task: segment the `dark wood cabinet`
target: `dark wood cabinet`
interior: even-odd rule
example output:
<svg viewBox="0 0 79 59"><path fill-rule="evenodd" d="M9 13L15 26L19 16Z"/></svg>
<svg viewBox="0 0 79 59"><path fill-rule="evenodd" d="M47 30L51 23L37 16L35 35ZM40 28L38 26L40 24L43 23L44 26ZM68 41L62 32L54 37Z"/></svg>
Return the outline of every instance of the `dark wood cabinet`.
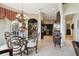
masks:
<svg viewBox="0 0 79 59"><path fill-rule="evenodd" d="M28 22L28 37L30 37L30 38L35 36L36 34L37 36L38 28L38 21L36 19L32 18L33 19L29 19Z"/></svg>
<svg viewBox="0 0 79 59"><path fill-rule="evenodd" d="M70 29L66 29L66 35L71 35L71 30Z"/></svg>
<svg viewBox="0 0 79 59"><path fill-rule="evenodd" d="M41 27L41 37L43 38L44 35L52 35L53 29L53 24L42 24Z"/></svg>

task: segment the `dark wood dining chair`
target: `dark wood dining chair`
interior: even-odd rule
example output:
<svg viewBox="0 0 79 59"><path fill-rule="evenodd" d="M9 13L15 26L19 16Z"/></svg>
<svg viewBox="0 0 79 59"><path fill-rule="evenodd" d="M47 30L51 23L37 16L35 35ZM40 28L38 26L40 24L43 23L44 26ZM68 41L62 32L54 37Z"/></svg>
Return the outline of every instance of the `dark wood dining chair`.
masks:
<svg viewBox="0 0 79 59"><path fill-rule="evenodd" d="M11 33L9 32L5 32L4 35L4 37L6 41L8 48L10 48L8 41L12 40L11 39Z"/></svg>
<svg viewBox="0 0 79 59"><path fill-rule="evenodd" d="M34 48L35 48L37 54L38 44L39 34L36 35L36 36L28 40L26 40L26 44L27 56L29 51L27 50Z"/></svg>
<svg viewBox="0 0 79 59"><path fill-rule="evenodd" d="M24 53L25 47L25 43L23 42L25 42L23 38L19 36L11 36L10 32L5 32L4 36L5 34L5 38L7 43L8 48L13 49L13 53L15 54L19 54L22 55L23 51Z"/></svg>

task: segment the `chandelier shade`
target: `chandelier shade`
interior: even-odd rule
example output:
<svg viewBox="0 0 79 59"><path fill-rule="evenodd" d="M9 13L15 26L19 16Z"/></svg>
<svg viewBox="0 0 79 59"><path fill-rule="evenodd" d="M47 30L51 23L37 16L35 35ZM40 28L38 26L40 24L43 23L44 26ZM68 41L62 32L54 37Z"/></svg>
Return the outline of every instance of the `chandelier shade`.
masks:
<svg viewBox="0 0 79 59"><path fill-rule="evenodd" d="M17 13L16 18L19 20L27 20L29 17L24 14L23 9L23 2L22 4L22 11L21 12L23 13Z"/></svg>
<svg viewBox="0 0 79 59"><path fill-rule="evenodd" d="M24 14L17 14L16 17L18 19L29 19L27 18L29 17Z"/></svg>

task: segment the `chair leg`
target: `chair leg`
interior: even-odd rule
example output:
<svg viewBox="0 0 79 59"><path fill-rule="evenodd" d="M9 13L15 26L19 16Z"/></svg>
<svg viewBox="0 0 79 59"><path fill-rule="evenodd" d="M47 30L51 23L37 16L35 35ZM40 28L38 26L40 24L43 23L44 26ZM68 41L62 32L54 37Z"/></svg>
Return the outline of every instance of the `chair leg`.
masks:
<svg viewBox="0 0 79 59"><path fill-rule="evenodd" d="M24 53L25 55L25 50Z"/></svg>
<svg viewBox="0 0 79 59"><path fill-rule="evenodd" d="M54 44L54 47L56 47L56 44Z"/></svg>
<svg viewBox="0 0 79 59"><path fill-rule="evenodd" d="M36 53L37 55L37 46L35 47Z"/></svg>
<svg viewBox="0 0 79 59"><path fill-rule="evenodd" d="M22 52L20 48L20 56L22 56Z"/></svg>
<svg viewBox="0 0 79 59"><path fill-rule="evenodd" d="M28 47L27 49L27 56L28 54Z"/></svg>
<svg viewBox="0 0 79 59"><path fill-rule="evenodd" d="M61 48L61 44L59 44L60 49Z"/></svg>

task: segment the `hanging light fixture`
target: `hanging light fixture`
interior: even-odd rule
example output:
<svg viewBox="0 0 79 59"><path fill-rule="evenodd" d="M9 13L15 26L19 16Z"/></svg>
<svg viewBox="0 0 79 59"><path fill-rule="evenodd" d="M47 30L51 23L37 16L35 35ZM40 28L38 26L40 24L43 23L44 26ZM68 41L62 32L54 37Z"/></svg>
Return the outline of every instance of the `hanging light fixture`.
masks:
<svg viewBox="0 0 79 59"><path fill-rule="evenodd" d="M22 12L21 10L22 13L21 14L17 14L16 17L18 20L24 21L29 18L28 17L28 16L25 15L23 11L23 2L22 5Z"/></svg>

